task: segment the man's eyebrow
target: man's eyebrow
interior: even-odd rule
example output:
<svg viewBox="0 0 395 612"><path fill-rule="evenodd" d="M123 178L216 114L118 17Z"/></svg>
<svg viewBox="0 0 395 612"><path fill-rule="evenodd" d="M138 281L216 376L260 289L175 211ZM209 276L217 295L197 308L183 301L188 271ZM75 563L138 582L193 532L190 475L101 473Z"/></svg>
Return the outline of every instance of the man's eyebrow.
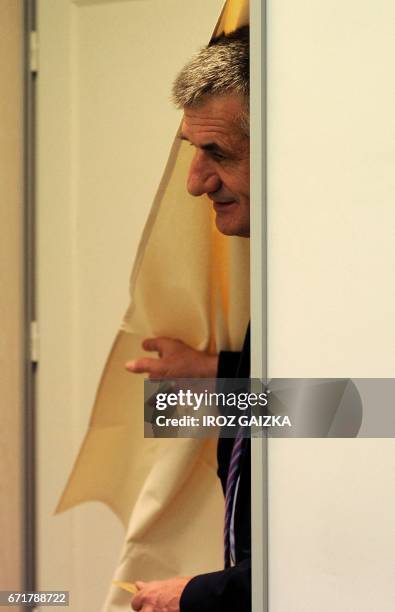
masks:
<svg viewBox="0 0 395 612"><path fill-rule="evenodd" d="M209 152L224 152L224 149L217 144L215 143L207 143L207 144L199 146L196 147ZM181 133L178 137L181 141L191 142L185 135Z"/></svg>
<svg viewBox="0 0 395 612"><path fill-rule="evenodd" d="M223 149L218 144L214 143L208 143L199 147L200 148L206 151L211 152L223 152Z"/></svg>

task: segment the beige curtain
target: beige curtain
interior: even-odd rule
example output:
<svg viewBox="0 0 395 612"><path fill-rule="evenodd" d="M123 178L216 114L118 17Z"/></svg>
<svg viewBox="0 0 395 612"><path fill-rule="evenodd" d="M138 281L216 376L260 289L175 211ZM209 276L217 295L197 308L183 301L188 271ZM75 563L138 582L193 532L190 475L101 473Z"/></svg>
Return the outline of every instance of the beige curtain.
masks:
<svg viewBox="0 0 395 612"><path fill-rule="evenodd" d="M210 203L204 198L194 198L188 195L185 184L192 152L190 147L176 138L140 243L130 282L131 301L107 361L98 389L87 434L58 507L58 513L88 500L102 500L118 515L128 531L119 566L114 577L119 580L154 579L213 570L221 567L222 549L223 498L216 475L215 440L145 439L143 417L143 376L130 374L123 369L125 362L143 354L141 343L144 338L160 335L178 338L200 350L236 350L241 347L249 317L249 262L248 239L223 237L216 229ZM227 0L214 32L230 31L248 22L248 0ZM106 611L128 609L130 595L113 586L105 606ZM202 545L201 534L208 531L211 537Z"/></svg>

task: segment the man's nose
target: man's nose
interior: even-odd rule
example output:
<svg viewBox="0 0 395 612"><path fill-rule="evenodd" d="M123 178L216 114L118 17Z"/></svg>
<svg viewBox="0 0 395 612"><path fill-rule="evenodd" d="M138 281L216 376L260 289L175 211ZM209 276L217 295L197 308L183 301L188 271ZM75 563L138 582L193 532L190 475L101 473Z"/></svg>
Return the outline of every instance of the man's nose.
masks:
<svg viewBox="0 0 395 612"><path fill-rule="evenodd" d="M221 181L212 164L210 161L203 157L202 152L197 151L190 167L187 183L187 188L189 193L194 196L199 196L208 193L213 193L219 190L221 186Z"/></svg>

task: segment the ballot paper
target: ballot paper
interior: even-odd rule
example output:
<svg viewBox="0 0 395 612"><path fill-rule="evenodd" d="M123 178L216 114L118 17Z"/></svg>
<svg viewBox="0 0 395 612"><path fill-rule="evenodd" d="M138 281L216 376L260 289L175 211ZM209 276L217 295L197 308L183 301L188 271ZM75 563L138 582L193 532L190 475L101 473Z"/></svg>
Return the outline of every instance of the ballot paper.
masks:
<svg viewBox="0 0 395 612"><path fill-rule="evenodd" d="M112 584L132 594L137 593L137 587L134 583L118 581L113 579Z"/></svg>

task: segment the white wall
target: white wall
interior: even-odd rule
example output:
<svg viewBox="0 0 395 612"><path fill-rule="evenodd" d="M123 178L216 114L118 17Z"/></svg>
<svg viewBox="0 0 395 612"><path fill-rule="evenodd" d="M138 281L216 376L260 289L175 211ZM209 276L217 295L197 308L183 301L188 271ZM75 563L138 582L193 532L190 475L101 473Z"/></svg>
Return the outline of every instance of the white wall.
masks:
<svg viewBox="0 0 395 612"><path fill-rule="evenodd" d="M393 77L395 6L390 0L329 2L283 0L268 3L268 281L269 377L393 377L395 372L395 286L392 279L395 267L395 119L395 82ZM395 529L395 444L393 440L270 440L269 445L269 588L270 612L351 612L391 611L394 605Z"/></svg>
<svg viewBox="0 0 395 612"><path fill-rule="evenodd" d="M71 589L71 610L99 610L117 560L123 533L117 519L100 503L87 504L60 516L52 515L86 429L96 387L103 365L128 302L128 280L138 241L180 119L180 113L171 106L170 89L175 73L192 53L209 39L222 6L222 0L168 0L77 2L66 0L38 0L40 52L38 83L38 300L41 335L38 405L39 500L38 567L39 587L43 589Z"/></svg>

